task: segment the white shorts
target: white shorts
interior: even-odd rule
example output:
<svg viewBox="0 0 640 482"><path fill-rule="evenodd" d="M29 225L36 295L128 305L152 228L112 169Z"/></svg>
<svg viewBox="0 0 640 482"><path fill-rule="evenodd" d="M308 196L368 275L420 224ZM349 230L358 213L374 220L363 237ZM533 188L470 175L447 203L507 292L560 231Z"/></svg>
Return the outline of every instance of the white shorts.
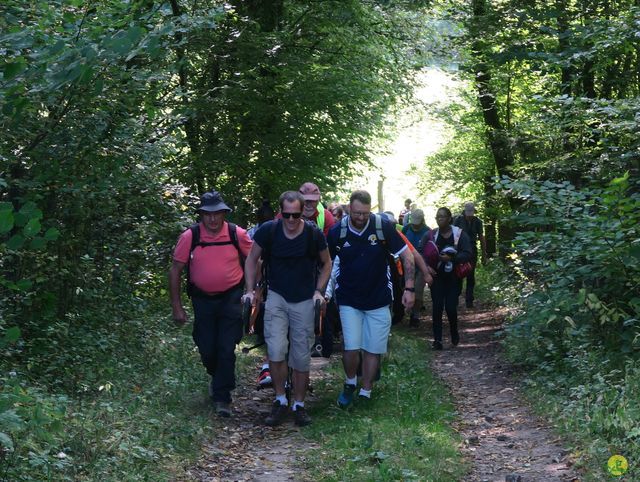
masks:
<svg viewBox="0 0 640 482"><path fill-rule="evenodd" d="M391 313L389 307L387 306L372 310L360 310L347 306L340 306L339 309L342 326L345 350L357 350L362 349L373 354L384 354L387 350L387 345L391 324Z"/></svg>

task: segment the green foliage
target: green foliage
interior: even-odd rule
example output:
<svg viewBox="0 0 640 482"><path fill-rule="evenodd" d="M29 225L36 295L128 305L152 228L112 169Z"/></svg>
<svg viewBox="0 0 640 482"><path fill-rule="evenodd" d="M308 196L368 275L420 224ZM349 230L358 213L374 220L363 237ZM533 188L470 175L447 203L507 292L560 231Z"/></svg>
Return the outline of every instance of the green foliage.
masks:
<svg viewBox="0 0 640 482"><path fill-rule="evenodd" d="M411 44L423 31L420 15L421 2L270 2L274 9L265 9L256 2L148 2L55 0L48 2L3 1L0 5L0 112L0 354L2 361L0 404L1 478L75 480L101 476L109 480L147 479L159 460L189 451L206 423L180 407L183 395L194 390L193 357L182 356L191 343L188 336L174 337L159 322L149 300L166 299L166 267L178 232L191 222L193 197L206 188L217 187L234 207L237 221L244 224L258 199L275 196L309 178L338 190L355 163L366 164L368 143L379 136L394 105L406 99L413 66ZM66 431L56 429L62 420Z"/></svg>
<svg viewBox="0 0 640 482"><path fill-rule="evenodd" d="M208 403L205 377L188 329L179 330L154 307L147 307L145 317L127 322L127 335L108 338L107 329L97 335L96 345L91 349L85 339L82 354L76 351L77 361L71 355L60 361L48 354L56 373L65 378L75 380L75 389L36 382L30 379L28 370L19 365L0 379L0 471L4 479L19 481L52 480L174 480L178 467L197 455L196 447L215 425ZM64 370L58 365L66 361L73 364ZM137 333L140 338L132 339L131 333ZM74 341L83 344L79 336Z"/></svg>
<svg viewBox="0 0 640 482"><path fill-rule="evenodd" d="M318 392L322 398L312 406L313 424L305 430L314 441L321 443L322 450L307 454L306 463L315 473L322 473L322 480L429 480L440 481L459 480L466 468L456 453L454 435L446 425L452 416L452 407L446 400L448 396L441 383L432 377L425 355L425 341L400 330L394 330L390 339L389 357L383 363L381 380L376 385L374 398L368 402L356 399L354 407L346 411L336 407L337 387L341 387L342 367L337 367L334 376L319 385Z"/></svg>
<svg viewBox="0 0 640 482"><path fill-rule="evenodd" d="M377 8L359 1L333 1L321 2L274 2L282 7L282 16L276 26L270 14L248 7L238 7L240 16L230 13L215 31L205 32L187 45L184 55L190 59L182 86L189 95L180 99L186 120L185 135L191 149L181 179L188 186L216 186L238 207L240 219L250 213L262 198L275 199L283 191L312 178L326 193L358 174L352 166L369 162L369 142L381 136L388 122L389 109L408 98L413 62L409 57L412 43L423 34L419 16L406 13L397 7ZM200 6L189 15L199 16Z"/></svg>
<svg viewBox="0 0 640 482"><path fill-rule="evenodd" d="M559 184L548 181L536 183L503 179L499 186L524 201L527 209L514 219L517 224L533 230L521 232L515 240L517 269L531 284L527 299L527 313L522 324L514 324L513 330L523 329L521 336L545 341L545 356L562 359L568 349L581 342L589 342L617 353L624 358L640 349L640 299L637 295L640 287L640 234L638 230L640 201L637 182L631 182L626 176L612 181L608 187L578 190L567 182ZM538 362L536 350L526 350Z"/></svg>
<svg viewBox="0 0 640 482"><path fill-rule="evenodd" d="M569 183L522 181L502 178L497 187L524 202L514 220L521 230L514 242L515 251L511 260L513 273L507 280L520 291L520 305L514 318L506 328L506 345L510 359L531 369L531 384L536 394L545 393L545 398L554 408L557 417L568 432L581 434L580 443L591 446L584 454L588 461L600 460L607 454L621 453L633 460L640 458L637 427L640 422L640 407L638 403L638 364L640 352L640 262L640 183L626 175L612 180L607 186L577 189Z"/></svg>

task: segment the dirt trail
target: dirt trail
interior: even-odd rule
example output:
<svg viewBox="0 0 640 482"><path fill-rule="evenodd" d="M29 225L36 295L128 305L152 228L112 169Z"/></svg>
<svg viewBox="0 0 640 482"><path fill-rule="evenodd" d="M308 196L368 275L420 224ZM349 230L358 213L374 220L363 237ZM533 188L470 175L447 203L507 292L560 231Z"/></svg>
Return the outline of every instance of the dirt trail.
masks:
<svg viewBox="0 0 640 482"><path fill-rule="evenodd" d="M450 389L454 397L458 414L457 428L464 440L462 451L472 464L472 470L464 480L473 481L570 481L579 480L578 474L572 469L567 450L542 420L534 415L518 393L520 389L509 364L502 360L499 345L495 334L502 326L503 313L495 310L478 309L460 310L460 345L453 349L447 341L448 326L445 326L445 350L435 353L433 368Z"/></svg>
<svg viewBox="0 0 640 482"><path fill-rule="evenodd" d="M218 436L203 447L201 457L196 466L187 470L185 480L202 482L233 481L256 481L260 482L301 481L318 479L300 471L306 457L320 447L301 436L292 419L286 421L283 425L273 428L264 425L264 419L269 413L273 397L273 389L257 390L252 380L239 380L238 387L234 393L233 416L227 420L219 419L221 428ZM311 383L324 376L323 368L330 362L323 358L311 358ZM314 404L314 396L312 392L306 397L309 404ZM258 372L252 372L251 377L255 376Z"/></svg>
<svg viewBox="0 0 640 482"><path fill-rule="evenodd" d="M455 401L458 416L455 426L465 441L460 449L473 468L463 481L484 482L579 481L579 476L573 469L566 449L542 420L534 415L519 395L519 387L509 364L502 360L499 345L495 334L502 326L503 313L497 310L480 309L460 310L461 344L455 348L450 346L445 323L445 349L434 354L433 369L450 389ZM297 427L290 421L277 428L267 427L262 423L269 410L273 394L271 389L257 391L252 380L240 380L235 395L233 418L220 422L220 435L203 447L202 456L197 464L186 471L184 481L289 481L322 480L317 474L308 474L300 471L306 457L321 447L301 436ZM321 358L313 358L311 372L312 382L325 375L323 368L329 362ZM423 322L418 330L425 335L423 327L431 324ZM307 400L313 404L314 396L310 393Z"/></svg>

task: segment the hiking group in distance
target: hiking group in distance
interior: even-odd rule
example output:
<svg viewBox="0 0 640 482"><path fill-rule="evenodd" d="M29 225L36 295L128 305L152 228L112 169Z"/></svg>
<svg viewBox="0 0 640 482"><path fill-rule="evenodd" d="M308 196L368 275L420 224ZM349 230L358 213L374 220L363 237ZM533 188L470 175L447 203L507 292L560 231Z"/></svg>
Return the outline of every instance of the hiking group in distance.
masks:
<svg viewBox="0 0 640 482"><path fill-rule="evenodd" d="M424 213L408 198L397 222L392 212L372 213L370 193L362 190L353 191L347 205L334 203L325 208L320 201L320 189L313 182L306 182L297 190L283 192L278 201L279 211L276 215L267 200L256 211L257 224L248 231L224 219L232 210L216 190L202 194L197 211L198 220L178 237L169 274L169 289L173 320L181 326L188 321L181 294L183 271L186 278L186 291L191 300L194 316L192 335L207 373L211 376L209 394L219 417L232 416L231 393L235 388L235 349L244 334L243 304L252 307L256 331L266 344L266 357L258 378L259 385L273 384L276 395L265 424L274 427L284 422L291 412L296 425L303 426L312 422L305 408L305 396L309 383L310 357L331 356L335 336L342 334L342 359L346 377L337 397L337 404L344 409L355 402L365 404L371 399L375 382L380 376L380 359L386 352L391 326L408 314L411 326L418 326L425 286L429 286L432 300L433 350L443 350L443 311L447 312L451 345L455 347L460 341L457 323L457 307L463 281L467 279L465 295L466 306L472 308L479 240L484 261L487 255L482 222L475 214L475 204L466 202L462 213L455 218L447 207L438 208L435 219L437 227L430 229L425 222ZM317 333L318 310L323 318L321 333Z"/></svg>

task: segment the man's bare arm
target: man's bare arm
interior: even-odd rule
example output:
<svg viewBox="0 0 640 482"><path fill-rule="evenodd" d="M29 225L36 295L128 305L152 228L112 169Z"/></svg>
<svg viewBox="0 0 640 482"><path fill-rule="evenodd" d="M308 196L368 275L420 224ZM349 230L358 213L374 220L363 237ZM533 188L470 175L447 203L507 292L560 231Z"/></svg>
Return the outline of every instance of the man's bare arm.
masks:
<svg viewBox="0 0 640 482"><path fill-rule="evenodd" d="M181 274L186 264L174 260L169 271L169 292L173 318L176 323L181 324L186 323L187 319L186 313L183 307L181 297L181 291L180 287L181 283Z"/></svg>
<svg viewBox="0 0 640 482"><path fill-rule="evenodd" d="M255 242L254 242L248 255L245 261L245 268L244 272L245 280L245 288L246 296L249 296L253 304L254 301L254 290L255 286L258 262L262 252L262 248Z"/></svg>
<svg viewBox="0 0 640 482"><path fill-rule="evenodd" d="M415 279L415 262L414 257L412 253L408 247L400 253L400 257L402 262L405 280L405 286L409 288L413 288Z"/></svg>

